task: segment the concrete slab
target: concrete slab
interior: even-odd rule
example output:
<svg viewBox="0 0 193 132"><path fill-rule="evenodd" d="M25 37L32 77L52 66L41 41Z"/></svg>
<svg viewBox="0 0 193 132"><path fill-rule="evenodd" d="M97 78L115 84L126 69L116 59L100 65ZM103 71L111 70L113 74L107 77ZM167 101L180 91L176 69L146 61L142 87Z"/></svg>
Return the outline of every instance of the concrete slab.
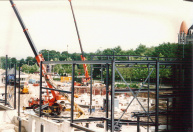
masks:
<svg viewBox="0 0 193 132"><path fill-rule="evenodd" d="M5 104L0 104L0 110L15 110L13 108L3 105Z"/></svg>
<svg viewBox="0 0 193 132"><path fill-rule="evenodd" d="M12 121L17 114L17 111L15 110L0 110L0 124L5 123L3 122L10 123L14 123Z"/></svg>

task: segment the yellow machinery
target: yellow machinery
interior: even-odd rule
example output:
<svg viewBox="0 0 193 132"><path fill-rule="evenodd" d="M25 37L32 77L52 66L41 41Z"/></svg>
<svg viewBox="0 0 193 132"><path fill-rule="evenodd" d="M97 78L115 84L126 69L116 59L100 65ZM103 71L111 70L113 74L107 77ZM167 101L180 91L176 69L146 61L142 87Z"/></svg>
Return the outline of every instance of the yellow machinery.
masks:
<svg viewBox="0 0 193 132"><path fill-rule="evenodd" d="M29 94L29 89L28 91L29 87L28 85L24 85L24 86L21 90L21 94Z"/></svg>
<svg viewBox="0 0 193 132"><path fill-rule="evenodd" d="M29 87L27 83L28 82L24 82L24 84L20 86L21 88L20 93L23 94L29 94Z"/></svg>
<svg viewBox="0 0 193 132"><path fill-rule="evenodd" d="M71 82L72 81L72 77L68 77L62 76L61 78L61 82Z"/></svg>

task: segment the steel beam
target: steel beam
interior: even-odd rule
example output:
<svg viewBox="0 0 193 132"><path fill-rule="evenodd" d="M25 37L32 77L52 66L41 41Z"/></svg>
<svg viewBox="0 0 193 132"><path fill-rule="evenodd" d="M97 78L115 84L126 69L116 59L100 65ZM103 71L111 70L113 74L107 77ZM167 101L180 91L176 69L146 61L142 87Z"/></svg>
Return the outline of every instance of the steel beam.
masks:
<svg viewBox="0 0 193 132"><path fill-rule="evenodd" d="M90 61L44 61L43 64L107 64L105 63L111 64L111 61L107 60L94 60ZM143 65L148 65L148 64L152 65L156 65L156 61L148 60L149 61L145 60L138 61L140 60L133 60L135 61L131 60L133 61L115 61L115 64L121 64L125 65L124 64ZM180 64L188 65L192 62L188 61L161 61L160 60L159 65L182 65Z"/></svg>
<svg viewBox="0 0 193 132"><path fill-rule="evenodd" d="M150 84L150 76L148 79L148 107L147 112L149 115L149 105L150 91L150 86L149 88ZM150 65L148 63L148 75L150 71ZM147 127L147 132L149 132L149 124ZM148 119L147 120L149 123L149 116L147 116Z"/></svg>
<svg viewBox="0 0 193 132"><path fill-rule="evenodd" d="M102 117L90 117L86 119L76 119L72 121L75 123L89 122L102 121L107 121L109 125L111 123L111 119L107 118L109 119ZM128 124L131 125L137 125L137 121L127 120L125 120L121 119L119 123L119 124L128 125ZM155 124L150 122L146 122L140 121L140 123L142 126L146 126L149 125L154 126ZM119 119L114 119L115 122L119 121L117 120Z"/></svg>
<svg viewBox="0 0 193 132"><path fill-rule="evenodd" d="M71 123L71 126L79 129L87 132L96 132L96 131L82 126L80 126L74 123Z"/></svg>
<svg viewBox="0 0 193 132"><path fill-rule="evenodd" d="M21 66L21 62L19 65L19 83L18 96L18 116L20 116L20 78Z"/></svg>
<svg viewBox="0 0 193 132"><path fill-rule="evenodd" d="M16 109L16 63L14 69L15 70L14 73L14 109Z"/></svg>
<svg viewBox="0 0 193 132"><path fill-rule="evenodd" d="M62 90L54 89L43 87L41 88L44 89L55 91L61 92L69 94L71 94L71 92L69 91Z"/></svg>
<svg viewBox="0 0 193 132"><path fill-rule="evenodd" d="M109 103L108 104L109 99L109 93L108 95L109 91L109 64L106 64L106 118L108 118L108 114L109 108L108 109ZM108 131L108 122L106 122L106 131Z"/></svg>
<svg viewBox="0 0 193 132"><path fill-rule="evenodd" d="M18 117L19 121L19 129L18 127L19 131L20 132L21 132L21 128L22 122L21 124L21 119L22 118Z"/></svg>
<svg viewBox="0 0 193 132"><path fill-rule="evenodd" d="M7 105L7 87L8 75L6 74L8 74L7 70L8 60L8 56L6 54L6 68L5 81L5 105Z"/></svg>
<svg viewBox="0 0 193 132"><path fill-rule="evenodd" d="M147 114L144 112L132 112L132 117L147 117ZM156 116L156 112L155 111L151 111L150 113L149 111L149 116ZM159 111L159 114L162 115L167 115L167 111Z"/></svg>
<svg viewBox="0 0 193 132"><path fill-rule="evenodd" d="M167 126L167 130L168 132L169 119L169 117L168 112L167 115L167 123L166 121ZM167 112L169 111L169 99L167 99Z"/></svg>
<svg viewBox="0 0 193 132"><path fill-rule="evenodd" d="M152 65L156 65L156 61L145 60L139 61L141 60L137 61L139 60L135 60L133 61L115 61L116 64L124 64L122 65L126 64L141 65L148 65L148 64ZM160 63L159 61L160 65L177 65L186 64L187 65L191 63L190 61L160 61Z"/></svg>
<svg viewBox="0 0 193 132"><path fill-rule="evenodd" d="M137 132L140 132L140 117L137 117Z"/></svg>
<svg viewBox="0 0 193 132"><path fill-rule="evenodd" d="M75 70L75 64L73 64L72 69L72 84L71 93L72 91L71 98L71 123L73 123L74 117L74 113L73 115L74 109L74 84Z"/></svg>
<svg viewBox="0 0 193 132"><path fill-rule="evenodd" d="M93 70L92 72L93 68L93 65L91 65L90 78L90 115L92 112L92 84L93 74Z"/></svg>
<svg viewBox="0 0 193 132"><path fill-rule="evenodd" d="M156 94L155 101L156 99L155 109L156 113L155 114L155 131L158 132L159 120L159 61L157 61L156 64Z"/></svg>
<svg viewBox="0 0 193 132"><path fill-rule="evenodd" d="M114 132L114 103L115 91L114 87L115 81L115 62L116 61L112 60L112 65L111 63L112 67L112 71L111 69L112 75L111 73L112 78L111 91L111 132Z"/></svg>
<svg viewBox="0 0 193 132"><path fill-rule="evenodd" d="M103 80L103 68L101 64L101 84Z"/></svg>
<svg viewBox="0 0 193 132"><path fill-rule="evenodd" d="M106 61L102 60L100 61L92 60L94 61L90 61L84 60L86 61L44 61L43 64L107 64L105 63L111 64L111 61Z"/></svg>
<svg viewBox="0 0 193 132"><path fill-rule="evenodd" d="M134 57L139 58L137 57L148 58L155 58L155 59L159 57L145 56L140 56L126 55L91 55L91 57L98 57L96 56L103 57L114 57L112 56L117 57ZM179 59L177 58L170 58L160 57L158 58L169 59Z"/></svg>
<svg viewBox="0 0 193 132"><path fill-rule="evenodd" d="M41 124L41 132L44 132L44 126L45 125Z"/></svg>
<svg viewBox="0 0 193 132"><path fill-rule="evenodd" d="M115 93L130 93L131 92L130 89L115 89ZM163 92L166 91L176 91L179 89L173 88L160 88L160 90L158 90ZM148 92L148 89L142 89L139 91L139 89L132 89L133 92L138 92L138 91L141 92ZM156 92L156 89L149 89L150 92Z"/></svg>
<svg viewBox="0 0 193 132"><path fill-rule="evenodd" d="M77 119L73 120L73 123L77 123L86 122L91 122L100 121L104 121L106 119L103 117L93 117L91 118L92 117L85 119Z"/></svg>
<svg viewBox="0 0 193 132"><path fill-rule="evenodd" d="M40 63L40 94L39 97L40 101L39 105L40 103L40 108L39 115L41 118L42 114L41 110L42 106L42 60Z"/></svg>

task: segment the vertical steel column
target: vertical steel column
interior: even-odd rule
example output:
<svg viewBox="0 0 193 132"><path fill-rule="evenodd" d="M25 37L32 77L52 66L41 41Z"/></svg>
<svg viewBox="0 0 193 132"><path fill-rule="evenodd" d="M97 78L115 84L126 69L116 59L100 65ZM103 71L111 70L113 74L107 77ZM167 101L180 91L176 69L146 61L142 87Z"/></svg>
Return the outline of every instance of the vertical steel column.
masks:
<svg viewBox="0 0 193 132"><path fill-rule="evenodd" d="M90 115L92 112L92 86L93 72L93 65L91 64L90 78ZM91 57L91 60L93 60L93 57Z"/></svg>
<svg viewBox="0 0 193 132"><path fill-rule="evenodd" d="M149 115L149 104L150 90L149 86L150 84L150 76L148 79L148 108L147 112ZM148 73L149 75L150 66L148 63ZM149 132L149 126L148 124L147 126L147 132ZM147 116L148 119L148 123L149 125L149 116ZM147 60L148 60L148 59L147 58Z"/></svg>
<svg viewBox="0 0 193 132"><path fill-rule="evenodd" d="M140 132L140 118L141 117L137 116L137 132Z"/></svg>
<svg viewBox="0 0 193 132"><path fill-rule="evenodd" d="M93 72L92 74L93 65L91 65L91 69L90 78L90 115L92 112L92 84Z"/></svg>
<svg viewBox="0 0 193 132"><path fill-rule="evenodd" d="M101 65L101 84L103 80L103 72L102 63Z"/></svg>
<svg viewBox="0 0 193 132"><path fill-rule="evenodd" d="M109 64L106 64L106 118L108 118L108 114L109 108L108 109L109 103L108 104L109 99L109 93L108 95L109 91ZM108 122L106 119L106 131L108 131Z"/></svg>
<svg viewBox="0 0 193 132"><path fill-rule="evenodd" d="M74 83L75 69L75 64L73 64L72 69L72 82L71 95L71 123L73 123L73 121L74 113L73 115L74 109Z"/></svg>
<svg viewBox="0 0 193 132"><path fill-rule="evenodd" d="M14 109L16 109L16 63L14 69L15 69L14 74Z"/></svg>
<svg viewBox="0 0 193 132"><path fill-rule="evenodd" d="M41 132L44 132L44 127L41 123Z"/></svg>
<svg viewBox="0 0 193 132"><path fill-rule="evenodd" d="M89 123L86 123L86 127L89 128Z"/></svg>
<svg viewBox="0 0 193 132"><path fill-rule="evenodd" d="M20 74L21 68L21 64L19 64L19 83L18 96L18 116L20 116Z"/></svg>
<svg viewBox="0 0 193 132"><path fill-rule="evenodd" d="M7 105L7 84L8 78L7 75L8 77L7 73L8 75L7 71L8 57L6 54L6 68L5 81L5 105Z"/></svg>
<svg viewBox="0 0 193 132"><path fill-rule="evenodd" d="M184 57L184 39L183 42L182 46L183 44L183 59Z"/></svg>
<svg viewBox="0 0 193 132"><path fill-rule="evenodd" d="M115 62L113 58L112 63L112 76L111 74L112 78L111 91L111 132L114 132L114 98L115 94L114 96L115 92L114 86L115 80Z"/></svg>
<svg viewBox="0 0 193 132"><path fill-rule="evenodd" d="M159 60L157 60L156 63L156 106L155 110L156 108L155 113L155 131L158 132L159 120Z"/></svg>
<svg viewBox="0 0 193 132"><path fill-rule="evenodd" d="M42 60L40 63L40 94L39 97L40 101L39 105L40 103L39 110L39 115L41 118L42 114L41 110L42 106Z"/></svg>
<svg viewBox="0 0 193 132"><path fill-rule="evenodd" d="M169 109L169 98L167 98L167 131L168 129L169 117L168 113Z"/></svg>
<svg viewBox="0 0 193 132"><path fill-rule="evenodd" d="M21 118L19 116L19 129L18 127L19 131L20 132L21 132Z"/></svg>

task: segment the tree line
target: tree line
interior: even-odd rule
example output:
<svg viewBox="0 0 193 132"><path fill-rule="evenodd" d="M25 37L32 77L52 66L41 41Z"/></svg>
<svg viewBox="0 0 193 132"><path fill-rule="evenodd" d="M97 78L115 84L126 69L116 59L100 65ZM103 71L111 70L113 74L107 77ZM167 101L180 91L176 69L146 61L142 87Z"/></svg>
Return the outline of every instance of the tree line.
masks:
<svg viewBox="0 0 193 132"><path fill-rule="evenodd" d="M141 56L161 57L172 58L182 58L185 56L190 56L192 47L193 46L188 44L184 45L183 45L175 43L171 43L167 42L169 43L163 43L157 46L147 47L146 46L146 45L141 44L135 49L124 50L119 46L118 46L114 48L108 48L103 50L99 50L99 48L96 52L92 53L84 53L84 57L85 56L87 60L91 60L91 55L120 55ZM43 49L39 52L44 56L45 61L60 61L81 60L81 53L68 53L67 51L59 52L59 51ZM18 60L14 57L8 58L8 67L10 68L14 67L14 64L19 64L19 62L22 66L22 71L27 73L31 73L38 72L39 70L38 66L37 66L35 57L28 56L26 59L22 58L23 59ZM131 80L132 79L140 78L143 79L147 76L148 73L147 68L138 68L134 67L136 68L119 68L120 72L122 73L124 77ZM56 64L52 69L52 71L58 74L62 75L67 74L71 74L71 65L64 65ZM93 76L97 78L97 77L101 78L101 74L105 77L105 71L101 72L101 69L97 68L99 69L94 69L94 73ZM160 71L160 75L161 74L163 78L169 78L171 73L171 71L167 69L165 69ZM84 75L84 70L82 65L77 65L76 67L77 69L75 74L78 75ZM0 57L1 59L1 63L0 68L5 69L5 57ZM129 58L123 58L120 57L115 59L127 60ZM97 59L101 60L101 57L97 57ZM144 67L146 66L142 65L138 67ZM90 70L90 66L88 66L88 70ZM153 71L152 75L154 76L155 74ZM118 73L116 76L119 77Z"/></svg>

